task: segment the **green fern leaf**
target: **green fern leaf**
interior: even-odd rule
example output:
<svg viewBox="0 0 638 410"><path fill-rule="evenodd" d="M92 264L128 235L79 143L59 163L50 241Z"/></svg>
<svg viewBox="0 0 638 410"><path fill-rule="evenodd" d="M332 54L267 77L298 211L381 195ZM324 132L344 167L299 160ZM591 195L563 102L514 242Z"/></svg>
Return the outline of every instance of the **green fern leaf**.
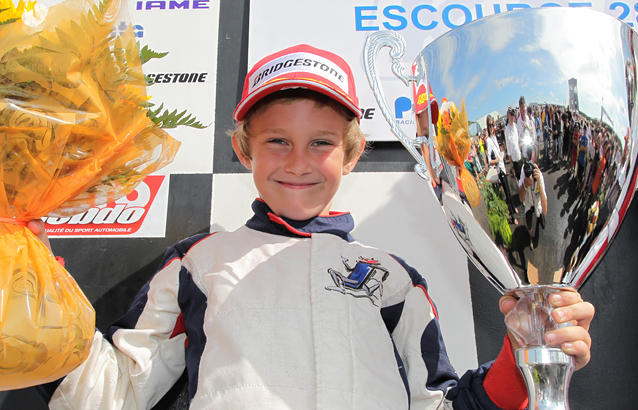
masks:
<svg viewBox="0 0 638 410"><path fill-rule="evenodd" d="M185 126L200 129L210 126L201 124L193 115L187 114L186 110L178 113L176 109L172 111L165 109L163 103L154 110L155 104L149 101L139 102L139 105L147 109L147 115L152 122L162 128L175 128L179 126ZM153 59L158 59L166 56L169 52L157 52L150 49L146 44L141 48L138 42L139 57L142 65ZM153 85L154 81L147 76L144 76L144 80L147 86ZM124 70L127 68L120 66ZM116 53L116 58L119 57Z"/></svg>
<svg viewBox="0 0 638 410"><path fill-rule="evenodd" d="M72 36L60 29L60 28L56 27L55 29L56 33L61 45L72 52L77 55L78 54L78 50L76 46L75 47L75 42Z"/></svg>
<svg viewBox="0 0 638 410"><path fill-rule="evenodd" d="M154 111L149 109L147 113L147 115L156 125L159 121L158 116L161 111L163 108L163 103Z"/></svg>
<svg viewBox="0 0 638 410"><path fill-rule="evenodd" d="M185 110L177 114L177 110L170 111L167 109L162 112L163 108L163 103L155 110L149 109L147 112L147 116L157 125L161 128L175 128L179 126L186 126L199 129L207 128L210 125L203 125L190 114L186 115L186 110ZM152 103L148 103L150 108L154 105Z"/></svg>
<svg viewBox="0 0 638 410"><path fill-rule="evenodd" d="M150 49L149 49L147 45L146 45L141 48L139 53L141 62L143 64L154 58L162 58L168 54L168 52L156 52Z"/></svg>
<svg viewBox="0 0 638 410"><path fill-rule="evenodd" d="M8 24L17 21L21 19L19 18L12 18L2 21L0 21L0 25ZM0 9L0 13L2 13L5 11L10 10L10 8L3 8L5 9Z"/></svg>
<svg viewBox="0 0 638 410"><path fill-rule="evenodd" d="M18 18L11 18L13 19L8 19L4 21L1 21L0 24L1 25L7 24L15 22L19 20ZM2 11L4 10L0 10L0 12Z"/></svg>

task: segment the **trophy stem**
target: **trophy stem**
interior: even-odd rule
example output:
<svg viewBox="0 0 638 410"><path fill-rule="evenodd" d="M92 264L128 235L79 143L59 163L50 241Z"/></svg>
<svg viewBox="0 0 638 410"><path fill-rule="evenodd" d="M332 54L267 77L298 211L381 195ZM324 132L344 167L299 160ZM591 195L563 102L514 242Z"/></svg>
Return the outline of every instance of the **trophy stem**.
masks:
<svg viewBox="0 0 638 410"><path fill-rule="evenodd" d="M567 400L569 382L574 371L575 367L573 360L570 356L562 352L559 348L543 346L519 348L515 355L517 365L523 375L528 389L529 401L528 410L569 410L568 399Z"/></svg>
<svg viewBox="0 0 638 410"><path fill-rule="evenodd" d="M562 352L559 347L547 345L544 339L546 333L571 324L557 324L550 314L554 308L549 301L550 294L559 291L559 287L541 285L517 289L516 293L519 297L517 304L507 316L505 320L508 328L522 347L515 352L516 363L524 378L528 389L529 405L529 410L569 410L567 395L569 382L574 371L575 367L572 357ZM571 288L563 287L565 291Z"/></svg>

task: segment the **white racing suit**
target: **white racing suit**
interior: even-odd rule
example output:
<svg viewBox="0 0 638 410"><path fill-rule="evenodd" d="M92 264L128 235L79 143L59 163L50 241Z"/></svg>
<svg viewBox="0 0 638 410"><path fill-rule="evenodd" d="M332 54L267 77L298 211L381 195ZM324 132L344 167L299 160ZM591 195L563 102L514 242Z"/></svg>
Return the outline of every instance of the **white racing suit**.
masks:
<svg viewBox="0 0 638 410"><path fill-rule="evenodd" d="M62 380L39 387L52 409L148 409L158 402L186 369L189 377L190 409L441 409L453 405L455 409L497 409L482 386L489 364L467 373L459 380L446 355L435 308L430 301L424 279L401 259L354 241L349 233L354 223L348 212L301 222L284 220L271 213L266 204L258 200L252 205L256 215L236 231L194 236L169 248L159 270L137 295L129 312L103 334L98 331L88 359ZM513 367L511 378L519 373Z"/></svg>

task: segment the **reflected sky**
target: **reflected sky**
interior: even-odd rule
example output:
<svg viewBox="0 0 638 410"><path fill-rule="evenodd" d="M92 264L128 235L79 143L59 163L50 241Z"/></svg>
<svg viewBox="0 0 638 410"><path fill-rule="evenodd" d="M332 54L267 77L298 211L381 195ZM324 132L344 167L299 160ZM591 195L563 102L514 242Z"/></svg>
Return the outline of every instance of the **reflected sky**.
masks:
<svg viewBox="0 0 638 410"><path fill-rule="evenodd" d="M558 8L547 8L505 13L478 20L449 32L430 44L424 51L428 75L434 94L439 100L444 97L460 106L461 100L465 98L469 120L475 120L495 111L504 115L508 106L517 106L519 98L522 94L528 103L547 103L565 106L569 103L569 79L576 78L580 111L591 117L600 118L602 105L613 123L613 128L619 136L624 136L629 125L625 64L630 54L630 44L624 40L634 35L629 28L610 16L595 11Z"/></svg>

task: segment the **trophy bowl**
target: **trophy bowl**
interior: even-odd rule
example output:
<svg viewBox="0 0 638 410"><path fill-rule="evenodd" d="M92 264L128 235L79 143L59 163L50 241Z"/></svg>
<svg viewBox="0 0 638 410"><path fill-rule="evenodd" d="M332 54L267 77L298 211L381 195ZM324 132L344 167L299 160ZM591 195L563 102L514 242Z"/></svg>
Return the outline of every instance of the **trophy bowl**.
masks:
<svg viewBox="0 0 638 410"><path fill-rule="evenodd" d="M406 48L403 38L395 32L381 30L368 37L364 51L364 65L370 86L390 128L416 160L415 171L426 180L440 204L448 224L473 263L501 293L515 293L520 299L505 321L511 333L523 347L516 352L516 360L528 386L530 409L568 409L567 390L574 366L572 358L544 342L544 334L557 328L547 297L558 290L579 290L597 265L614 238L635 191L637 146L636 141L636 32L626 24L610 16L592 10L549 7L508 12L482 18L449 31L426 46L411 64L411 73L407 75L401 58ZM377 65L378 53L389 46L393 73L412 90L418 134L410 138L395 122L384 96Z"/></svg>

